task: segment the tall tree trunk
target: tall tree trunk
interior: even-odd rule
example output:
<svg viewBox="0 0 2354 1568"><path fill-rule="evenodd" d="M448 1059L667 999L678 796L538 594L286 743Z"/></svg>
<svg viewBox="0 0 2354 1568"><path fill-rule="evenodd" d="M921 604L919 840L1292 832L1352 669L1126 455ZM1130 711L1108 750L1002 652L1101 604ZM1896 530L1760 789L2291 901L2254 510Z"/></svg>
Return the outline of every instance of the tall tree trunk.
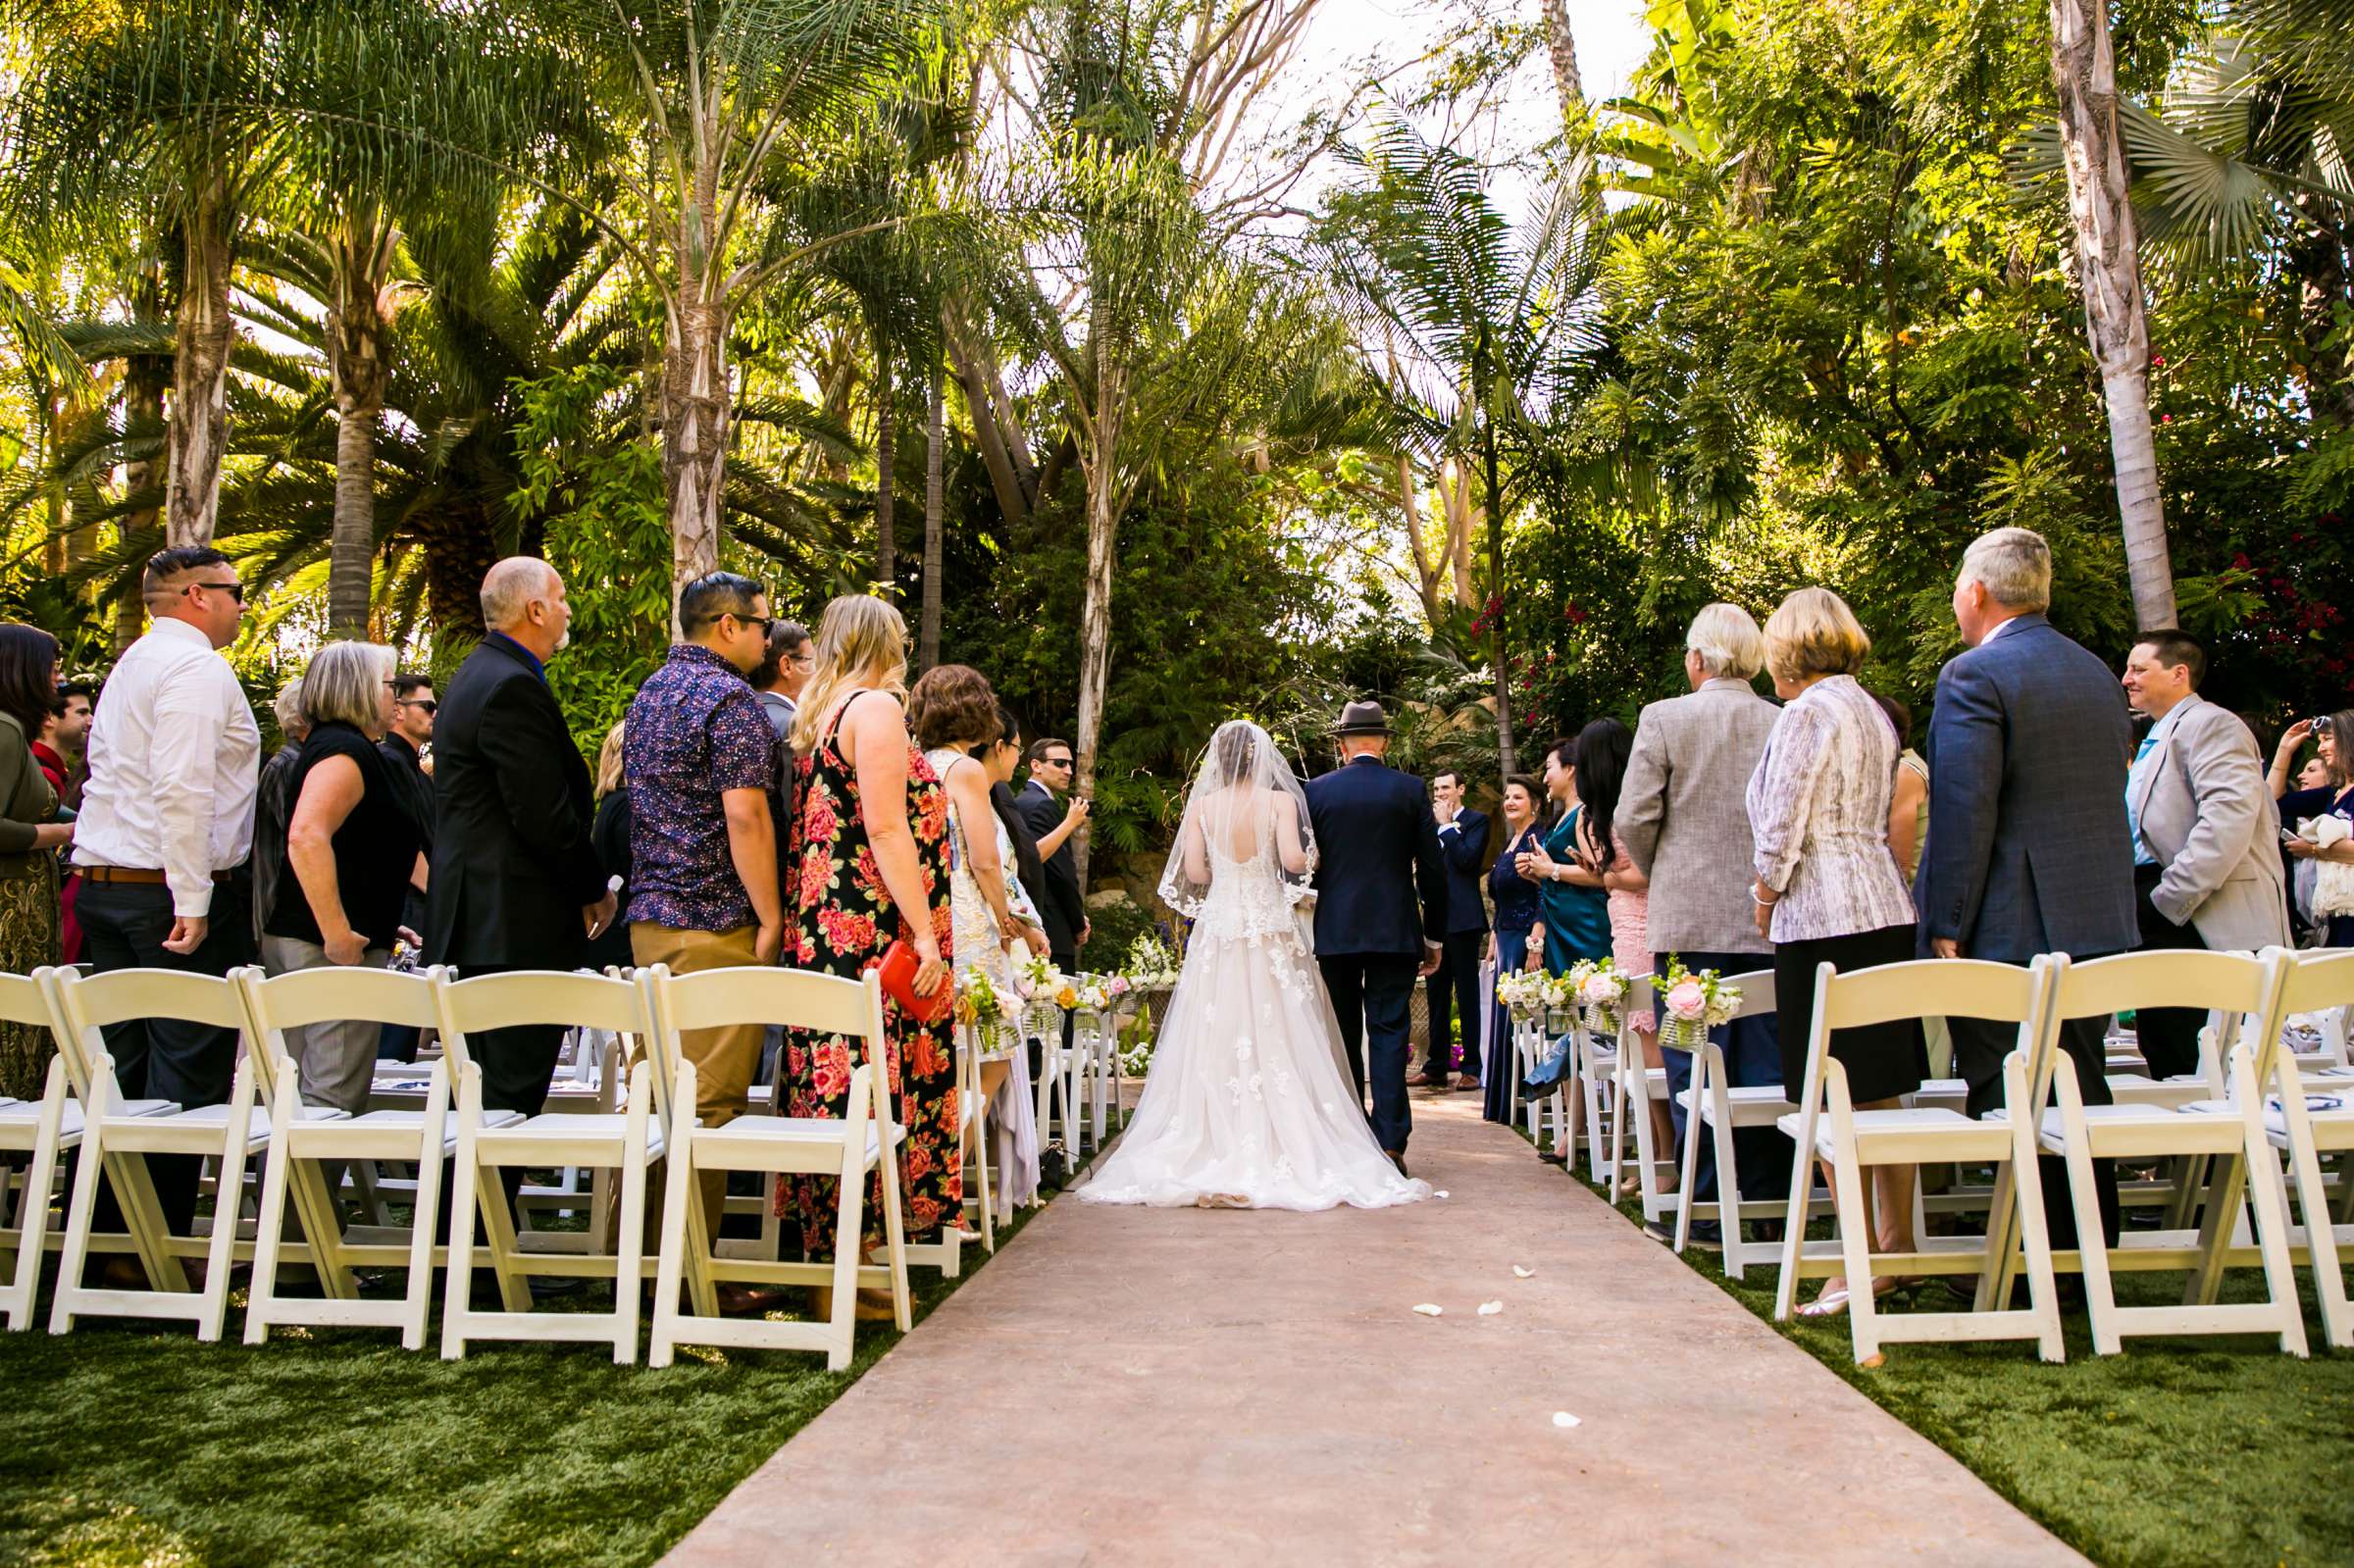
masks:
<svg viewBox="0 0 2354 1568"><path fill-rule="evenodd" d="M1452 577L1454 600L1458 607L1476 610L1480 603L1471 569L1471 537L1479 522L1478 510L1471 505L1469 478L1458 458L1450 458L1441 467L1437 479L1447 524L1444 551L1445 564Z"/></svg>
<svg viewBox="0 0 2354 1568"><path fill-rule="evenodd" d="M330 635L363 639L368 636L375 550L373 466L385 380L386 295L398 233L372 203L346 215L332 243L333 296L326 320L328 353L338 416L334 500L327 595Z"/></svg>
<svg viewBox="0 0 2354 1568"><path fill-rule="evenodd" d="M925 513L918 662L927 670L939 664L942 627L942 568L945 486L945 387L942 368L936 360L929 375L926 463Z"/></svg>
<svg viewBox="0 0 2354 1568"><path fill-rule="evenodd" d="M726 356L728 325L722 262L708 250L709 237L718 231L716 154L705 154L693 172L691 189L683 191L675 243L676 290L666 307L666 346L663 380L663 460L673 549L673 636L677 637L676 602L684 585L717 569L731 403ZM698 150L717 146L717 127L699 126L693 144Z"/></svg>
<svg viewBox="0 0 2354 1568"><path fill-rule="evenodd" d="M1003 427L998 417L976 356L967 345L951 308L944 306L942 319L948 356L964 397L980 452L1002 515L1010 525L1027 521L1033 496L1025 491L1009 451Z"/></svg>
<svg viewBox="0 0 2354 1568"><path fill-rule="evenodd" d="M134 354L127 357L124 380L124 426L126 433L164 430L166 393L173 380L173 360L165 354ZM134 278L129 294L133 319L145 325L158 325L173 314L169 280L156 269L145 269ZM130 571L115 605L114 651L120 655L140 634L145 617L140 576L136 567ZM125 497L145 495L160 498L164 464L149 456L124 465ZM157 528L161 507L148 503L123 515L118 525L118 540L129 540L150 532Z"/></svg>
<svg viewBox="0 0 2354 1568"><path fill-rule="evenodd" d="M2105 0L2051 0L2052 65L2090 346L2102 378L2109 418L2119 505L2137 624L2143 631L2174 626L2176 610L2148 404L2148 338L2135 230L2118 124L2115 68Z"/></svg>
<svg viewBox="0 0 2354 1568"><path fill-rule="evenodd" d="M875 412L875 454L877 469L875 499L876 544L875 578L882 595L891 600L896 598L896 554L894 472L896 463L895 389L889 343L880 329L874 333L876 372L873 392Z"/></svg>
<svg viewBox="0 0 2354 1568"><path fill-rule="evenodd" d="M177 322L172 399L169 414L165 513L167 542L171 547L210 544L216 531L222 463L227 435L226 385L233 329L230 299L234 216L225 174L192 196L183 228L183 279Z"/></svg>
<svg viewBox="0 0 2354 1568"><path fill-rule="evenodd" d="M1082 467L1087 490L1087 561L1081 632L1081 654L1075 747L1077 789L1082 796L1093 797L1110 661L1110 616L1117 511L1117 461L1126 397L1127 366L1119 360L1107 329L1093 333L1092 349L1096 363L1095 408ZM1074 851L1081 888L1084 892L1092 844L1090 829L1084 826L1076 837Z"/></svg>
<svg viewBox="0 0 2354 1568"><path fill-rule="evenodd" d="M1433 566L1423 534L1423 526L1411 457L1402 453L1395 458L1399 496L1406 531L1417 577L1417 586L1427 625L1434 628L1438 625L1440 598L1438 569Z"/></svg>
<svg viewBox="0 0 2354 1568"><path fill-rule="evenodd" d="M1506 596L1503 592L1503 533L1504 508L1501 495L1499 462L1492 430L1484 444L1488 591L1485 612L1488 618L1491 655L1494 666L1500 770L1506 777L1517 771L1513 731L1509 647L1506 632Z"/></svg>
<svg viewBox="0 0 2354 1568"><path fill-rule="evenodd" d="M1543 13L1555 83L1564 129L1573 131L1583 124L1587 116L1573 35L1566 9L1566 0L1543 0Z"/></svg>

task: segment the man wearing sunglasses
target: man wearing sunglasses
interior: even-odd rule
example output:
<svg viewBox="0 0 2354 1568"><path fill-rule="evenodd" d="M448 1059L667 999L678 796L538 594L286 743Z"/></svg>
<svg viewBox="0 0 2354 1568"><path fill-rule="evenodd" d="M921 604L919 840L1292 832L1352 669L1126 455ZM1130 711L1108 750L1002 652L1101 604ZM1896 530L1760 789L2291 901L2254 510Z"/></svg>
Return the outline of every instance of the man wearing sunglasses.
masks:
<svg viewBox="0 0 2354 1568"><path fill-rule="evenodd" d="M219 651L235 639L243 611L242 590L227 557L208 547L182 547L158 552L145 567L140 589L153 626L117 662L89 738L87 779L73 857L83 881L77 904L88 959L98 972L154 966L219 976L254 958L249 874L260 738L257 723L236 677ZM129 1097L168 1099L191 1108L226 1102L235 1066L236 1032L159 1018L129 1022L104 1031L122 1090ZM193 1156L150 1156L147 1164L172 1232L186 1235L196 1201L199 1161ZM100 1229L118 1228L103 1212Z"/></svg>
<svg viewBox="0 0 2354 1568"><path fill-rule="evenodd" d="M405 897L402 924L412 934L425 930L427 901L424 865L431 858L435 815L433 781L423 768L423 748L431 742L438 704L430 676L406 671L391 678L394 700L392 721L378 747L419 831L424 857ZM387 1025L383 1032L378 1053L384 1059L414 1061L420 1033L413 1027Z"/></svg>

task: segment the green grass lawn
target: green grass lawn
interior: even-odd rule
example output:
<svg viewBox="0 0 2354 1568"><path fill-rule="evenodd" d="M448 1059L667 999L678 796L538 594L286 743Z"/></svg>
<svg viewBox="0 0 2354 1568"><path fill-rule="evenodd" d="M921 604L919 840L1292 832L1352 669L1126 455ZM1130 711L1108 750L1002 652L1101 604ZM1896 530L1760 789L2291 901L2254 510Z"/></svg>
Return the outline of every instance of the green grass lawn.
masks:
<svg viewBox="0 0 2354 1568"><path fill-rule="evenodd" d="M671 1369L617 1368L597 1346L477 1345L461 1363L401 1350L392 1334L281 1329L260 1349L235 1343L242 1318L232 1312L223 1344L197 1344L189 1328L86 1320L70 1336L0 1333L0 1562L100 1568L245 1568L250 1565L646 1564L675 1543L737 1484L859 1377L897 1338L888 1324L861 1324L852 1368L830 1375L816 1354L684 1349ZM918 1318L956 1287L928 1269L913 1273ZM998 1230L1000 1246L1028 1220ZM967 1279L984 1254L967 1250Z"/></svg>
<svg viewBox="0 0 2354 1568"><path fill-rule="evenodd" d="M1844 1318L1774 1326L1777 1330L1964 1464L2069 1543L2108 1568L2161 1568L2354 1563L2354 1354L2326 1352L2307 1270L2298 1271L2314 1356L2306 1362L2281 1354L2269 1337L2128 1339L2121 1356L2095 1357L2080 1311L2068 1317L2067 1363L2047 1367L2028 1343L1889 1345L1879 1369L1858 1368ZM1725 1278L1717 1254L1693 1249L1685 1260L1759 1316L1770 1320L1776 1271L1752 1269L1744 1282ZM2118 1275L2122 1304L2170 1304L2180 1299L2181 1275ZM2255 1299L2254 1271L2233 1272L2223 1299ZM1640 1225L1639 1201L1619 1210Z"/></svg>

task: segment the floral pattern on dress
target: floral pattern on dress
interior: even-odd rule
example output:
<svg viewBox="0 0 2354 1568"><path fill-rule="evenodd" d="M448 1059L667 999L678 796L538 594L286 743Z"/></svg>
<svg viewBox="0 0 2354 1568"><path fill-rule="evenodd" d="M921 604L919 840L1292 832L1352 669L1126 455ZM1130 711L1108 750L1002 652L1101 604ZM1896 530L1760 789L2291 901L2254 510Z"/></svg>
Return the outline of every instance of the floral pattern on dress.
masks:
<svg viewBox="0 0 2354 1568"><path fill-rule="evenodd" d="M909 928L883 884L861 815L857 780L831 731L800 763L794 957L800 968L853 979L880 965L891 943ZM928 1027L908 1018L887 994L883 1001L889 1091L906 1135L900 1146L900 1183L908 1242L930 1241L960 1215L963 1200L961 1160L957 1157L960 1113L948 1019ZM925 915L946 959L953 960L946 792L930 763L910 744L907 783L907 811L928 906ZM838 1118L845 1114L854 1051L848 1037L792 1030L785 1041L787 1113L793 1116ZM778 1184L778 1213L799 1216L806 1257L829 1259L838 1198L837 1177L784 1177ZM885 1235L879 1176L870 1188L862 1224L866 1242L879 1246Z"/></svg>

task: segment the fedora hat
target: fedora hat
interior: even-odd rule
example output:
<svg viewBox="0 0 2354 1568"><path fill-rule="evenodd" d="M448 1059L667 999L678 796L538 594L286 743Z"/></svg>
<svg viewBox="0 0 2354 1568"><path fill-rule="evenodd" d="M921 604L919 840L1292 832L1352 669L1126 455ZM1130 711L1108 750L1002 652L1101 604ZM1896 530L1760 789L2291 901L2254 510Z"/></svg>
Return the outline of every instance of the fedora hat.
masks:
<svg viewBox="0 0 2354 1568"><path fill-rule="evenodd" d="M1386 713L1378 701L1365 700L1347 703L1330 733L1336 736L1374 734L1389 735L1392 732Z"/></svg>

